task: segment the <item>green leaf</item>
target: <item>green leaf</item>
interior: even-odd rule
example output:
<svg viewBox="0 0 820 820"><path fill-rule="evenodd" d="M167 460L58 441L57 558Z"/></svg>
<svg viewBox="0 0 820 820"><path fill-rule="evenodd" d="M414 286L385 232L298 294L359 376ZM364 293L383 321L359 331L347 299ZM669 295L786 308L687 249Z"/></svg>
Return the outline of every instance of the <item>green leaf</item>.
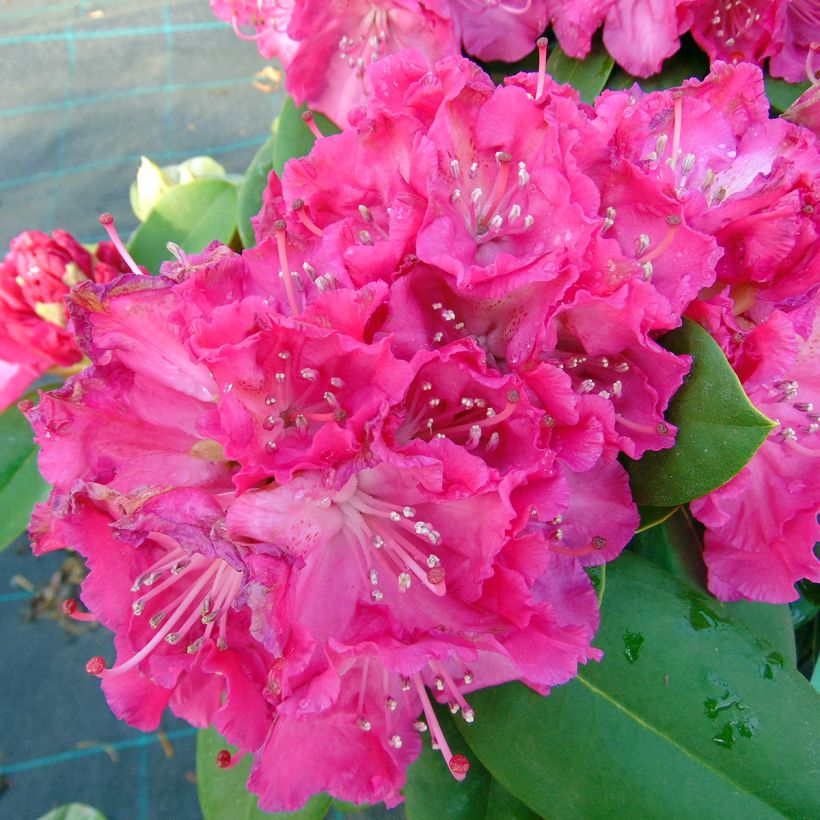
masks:
<svg viewBox="0 0 820 820"><path fill-rule="evenodd" d="M736 601L723 604L731 616L744 623L754 634L770 643L772 647L782 654L789 668L797 668L797 658L795 638L789 606L785 604L780 605L750 601Z"/></svg>
<svg viewBox="0 0 820 820"><path fill-rule="evenodd" d="M78 803L71 803L54 809L41 816L38 820L106 820L106 817L96 809L84 804Z"/></svg>
<svg viewBox="0 0 820 820"><path fill-rule="evenodd" d="M246 248L254 246L256 242L251 219L261 210L263 194L267 186L268 178L273 166L274 137L272 135L258 150L247 169L238 190L237 216L238 228L242 245Z"/></svg>
<svg viewBox="0 0 820 820"><path fill-rule="evenodd" d="M173 258L167 247L167 242L174 242L188 253L198 253L212 241L217 240L229 244L236 230L237 190L236 185L226 180L204 179L176 186L168 190L154 207L145 221L135 231L128 244L128 249L138 264L144 265L151 273L157 273L161 262Z"/></svg>
<svg viewBox="0 0 820 820"><path fill-rule="evenodd" d="M585 567L585 571L590 579L596 594L599 606L601 605L605 593L606 585L606 564Z"/></svg>
<svg viewBox="0 0 820 820"><path fill-rule="evenodd" d="M637 817L698 818L811 818L820 816L820 798L816 778L820 760L820 700L808 681L785 664L784 658L729 615L725 607L641 558L626 553L608 567L608 589L596 644L606 652L604 661L582 667L577 678L544 697L516 683L471 694L476 723L457 725L490 773L532 809L550 817L571 818Z"/></svg>
<svg viewBox="0 0 820 820"><path fill-rule="evenodd" d="M267 813L259 810L256 796L247 790L246 783L251 765L251 757L246 755L241 762L229 769L221 769L215 763L219 751L226 748L233 753L236 749L229 745L215 729L210 728L197 732L197 780L199 800L204 820L265 820L276 819L287 820L320 820L325 817L331 804L331 798L323 794L312 797L303 809L295 812Z"/></svg>
<svg viewBox="0 0 820 820"><path fill-rule="evenodd" d="M630 550L644 558L651 561L676 577L706 591L706 568L703 559L702 525L693 518L687 509L681 507L661 525L645 531L637 533L630 545ZM745 601L738 601L724 604L726 611L746 625L757 636L767 641L782 654L791 667L796 667L796 648L789 606Z"/></svg>
<svg viewBox="0 0 820 820"><path fill-rule="evenodd" d="M640 506L638 509L640 517L640 526L636 532L638 533L646 531L663 523L675 513L680 508L676 506L670 507L662 507Z"/></svg>
<svg viewBox="0 0 820 820"><path fill-rule="evenodd" d="M275 140L273 148L273 169L281 176L285 164L290 158L306 156L312 148L316 139L306 124L301 118L302 113L308 108L304 105L297 108L292 98L286 96L275 127ZM340 129L323 115L314 112L314 121L320 131L324 136L328 136L339 133Z"/></svg>
<svg viewBox="0 0 820 820"><path fill-rule="evenodd" d="M690 354L693 358L692 369L683 386L674 397L666 417L679 428L675 446L670 449L648 453L639 461L625 459L635 501L640 504L654 506L674 506L705 495L724 484L740 471L761 445L774 425L752 405L718 345L704 329L690 320L684 320L683 326L664 336L661 343L676 354Z"/></svg>
<svg viewBox="0 0 820 820"><path fill-rule="evenodd" d="M645 93L681 86L684 80L695 77L702 79L709 73L709 60L702 50L693 44L684 44L680 51L664 61L661 72L648 78L641 78L633 76L620 67L616 67L610 76L606 86L614 91L629 88L636 82Z"/></svg>
<svg viewBox="0 0 820 820"><path fill-rule="evenodd" d="M424 734L422 754L409 768L407 783L403 790L406 799L405 812L408 820L424 820L446 816L447 820L498 820L537 820L539 816L506 790L471 753L464 739L460 736L447 709L435 704L436 714L453 753L466 755L470 760L470 768L466 778L460 783L453 777L440 751L432 750L428 732Z"/></svg>
<svg viewBox="0 0 820 820"><path fill-rule="evenodd" d="M790 604L792 620L794 629L796 629L811 621L820 611L820 584L813 583L806 580L797 583L797 591L800 597L795 601Z"/></svg>
<svg viewBox="0 0 820 820"><path fill-rule="evenodd" d="M27 420L16 407L10 407L0 414L0 509L4 513L0 517L0 550L4 549L27 529L33 506L47 497L49 488L39 473L37 465L38 448L34 445L32 428Z"/></svg>
<svg viewBox="0 0 820 820"><path fill-rule="evenodd" d="M689 513L682 508L677 508L676 512L661 524L650 529L638 531L630 544L631 551L652 562L676 577L689 582L702 590L706 591L706 569L702 556L702 541L696 525Z"/></svg>
<svg viewBox="0 0 820 820"><path fill-rule="evenodd" d="M778 113L782 113L800 97L810 86L809 82L793 84L780 79L776 79L767 75L765 78L765 86L766 94L773 109Z"/></svg>
<svg viewBox="0 0 820 820"><path fill-rule="evenodd" d="M557 81L570 84L578 90L583 102L592 103L605 86L615 63L601 43L594 47L585 59L581 60L570 57L562 50L559 43L551 43L545 71Z"/></svg>

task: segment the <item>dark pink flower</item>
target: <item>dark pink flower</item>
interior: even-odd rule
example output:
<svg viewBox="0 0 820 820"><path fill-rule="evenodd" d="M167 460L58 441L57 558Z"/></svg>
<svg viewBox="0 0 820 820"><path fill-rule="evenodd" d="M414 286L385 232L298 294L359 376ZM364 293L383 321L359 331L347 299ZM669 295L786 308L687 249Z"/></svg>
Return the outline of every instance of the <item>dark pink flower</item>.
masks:
<svg viewBox="0 0 820 820"><path fill-rule="evenodd" d="M693 23L691 32L698 43L707 53L712 61L719 60L735 63L744 61L760 64L779 49L784 40L784 26L788 7L794 4L794 0L743 0L739 3L732 0L708 0L692 5Z"/></svg>
<svg viewBox="0 0 820 820"><path fill-rule="evenodd" d="M783 117L791 122L802 126L812 131L820 140L820 83L815 83L810 87L784 112Z"/></svg>
<svg viewBox="0 0 820 820"><path fill-rule="evenodd" d="M766 415L779 423L743 471L723 487L691 505L693 512L706 527L704 556L709 570L709 587L716 596L729 600L743 598L781 604L798 598L793 585L802 578L820 581L820 564L813 548L820 537L817 515L820 486L817 467L820 396L817 369L820 320L815 316L814 329L807 340L799 337L784 314L775 312L763 323L749 331L738 332L727 345L727 352L742 377L750 400Z"/></svg>
<svg viewBox="0 0 820 820"><path fill-rule="evenodd" d="M512 62L521 59L532 51L534 42L544 31L547 25L547 0L459 0L449 0L451 14L458 24L464 49L470 54L484 61L497 60Z"/></svg>
<svg viewBox="0 0 820 820"><path fill-rule="evenodd" d="M820 8L815 0L790 0L786 5L782 36L775 53L768 64L773 76L780 77L794 83L809 79L813 81L818 51L818 37L817 33L820 28Z"/></svg>
<svg viewBox="0 0 820 820"><path fill-rule="evenodd" d="M183 490L125 495L96 484L89 484L71 494L54 493L50 515L42 510L35 517L31 535L41 550L65 547L77 550L86 558L90 572L82 587L82 600L101 623L115 633L116 663L99 672L108 701L115 715L146 732L156 729L165 706L198 727L214 724L246 749L254 748L264 739L269 708L261 695L266 673L266 652L249 633L250 611L239 606L246 568L240 559L213 537L223 512L212 495ZM197 545L207 544L206 553L197 552Z"/></svg>
<svg viewBox="0 0 820 820"><path fill-rule="evenodd" d="M437 11L434 4L424 4L411 0L274 0L259 9L256 3L244 1L213 0L211 5L217 15L233 24L239 34L238 24L252 25L257 32L249 37L256 40L263 56L280 58L285 68L287 88L298 104L305 102L339 124L344 123L350 110L365 101L370 91L366 74L367 67L381 56L408 48L416 49L431 63L447 54L458 52L459 46L454 23L450 18L448 5Z"/></svg>
<svg viewBox="0 0 820 820"><path fill-rule="evenodd" d="M409 366L393 356L387 343L366 344L337 331L273 316L257 332L234 344L223 344L204 355L222 393L217 413L202 428L223 445L227 456L243 465L237 477L252 484L269 475L286 483L297 470L319 468L358 457L369 446L370 430L375 427L389 404L402 398L412 373Z"/></svg>
<svg viewBox="0 0 820 820"><path fill-rule="evenodd" d="M25 232L14 238L4 260L0 264L0 411L16 400L40 375L50 368L69 368L81 362L82 355L68 328L64 299L74 285L90 279L103 283L126 268L107 243L101 243L94 257L67 232L57 229L51 236L38 231Z"/></svg>

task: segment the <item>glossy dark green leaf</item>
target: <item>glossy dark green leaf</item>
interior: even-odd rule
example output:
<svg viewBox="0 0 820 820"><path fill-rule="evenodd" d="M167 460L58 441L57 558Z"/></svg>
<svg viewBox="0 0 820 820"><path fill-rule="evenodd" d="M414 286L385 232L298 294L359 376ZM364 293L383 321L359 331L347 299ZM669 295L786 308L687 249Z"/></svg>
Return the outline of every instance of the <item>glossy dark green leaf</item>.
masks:
<svg viewBox="0 0 820 820"><path fill-rule="evenodd" d="M230 243L236 231L237 207L237 187L232 182L216 179L204 179L176 186L166 192L152 210L147 218L135 231L128 243L128 249L138 264L144 265L151 273L157 274L161 262L173 258L167 247L167 242L173 242L189 253L198 253L212 241L218 240L226 244Z"/></svg>
<svg viewBox="0 0 820 820"><path fill-rule="evenodd" d="M709 73L709 60L702 50L693 43L685 44L679 52L664 61L661 72L648 78L641 78L633 76L617 65L607 81L607 88L617 90L629 88L636 82L644 92L649 92L677 87L685 80L693 77L702 78Z"/></svg>
<svg viewBox="0 0 820 820"><path fill-rule="evenodd" d="M672 516L654 528L636 533L629 547L631 551L651 561L676 577L688 582L706 592L706 567L703 560L702 526L685 507L679 507ZM724 604L726 611L749 627L751 631L771 644L772 648L780 652L791 667L796 667L796 649L790 611L788 606L745 601L738 601Z"/></svg>
<svg viewBox="0 0 820 820"><path fill-rule="evenodd" d="M32 428L20 411L14 405L0 414L0 511L0 550L4 549L27 529L33 506L46 498L49 488L39 473L37 465L38 448L34 445Z"/></svg>
<svg viewBox="0 0 820 820"><path fill-rule="evenodd" d="M597 596L599 607L603 599L606 587L606 564L585 567L585 570L591 581L595 590Z"/></svg>
<svg viewBox="0 0 820 820"><path fill-rule="evenodd" d="M436 712L453 754L463 754L470 759L470 770L462 782L456 781L439 751L431 750L429 732L425 733L422 754L409 768L407 784L403 790L406 799L405 812L408 820L427 820L444 816L449 820L536 820L540 817L506 790L472 754L447 710L437 706Z"/></svg>
<svg viewBox="0 0 820 820"><path fill-rule="evenodd" d="M237 214L238 230L243 247L248 248L256 244L251 218L260 212L263 195L273 163L274 136L271 136L258 150L247 169L238 190Z"/></svg>
<svg viewBox="0 0 820 820"><path fill-rule="evenodd" d="M717 344L706 331L694 322L685 319L683 326L663 337L662 344L677 354L690 354L693 358L692 369L683 386L674 397L666 417L679 428L675 446L670 449L648 453L639 461L626 460L633 496L638 504L654 506L674 506L702 496L723 485L741 470L758 449L774 425L750 403L737 377Z"/></svg>
<svg viewBox="0 0 820 820"><path fill-rule="evenodd" d="M820 759L820 699L807 680L786 664L784 657L730 616L724 606L641 558L626 553L608 567L608 589L596 644L606 652L604 661L583 667L574 681L556 688L545 698L516 683L471 694L476 723L457 725L489 772L532 809L549 817L572 818L637 817L691 818L812 818L820 816L820 795L816 780Z"/></svg>
<svg viewBox="0 0 820 820"><path fill-rule="evenodd" d="M791 603L790 605L793 627L796 629L811 621L820 611L820 584L813 583L805 580L797 584L796 588L799 595L798 600Z"/></svg>
<svg viewBox="0 0 820 820"><path fill-rule="evenodd" d="M345 801L334 799L331 800L331 808L336 811L346 815L349 814L354 815L366 811L370 808L370 804L356 804Z"/></svg>
<svg viewBox="0 0 820 820"><path fill-rule="evenodd" d="M732 617L742 622L757 636L767 641L781 654L790 668L796 668L797 659L795 639L789 606L750 601L736 601L723 604Z"/></svg>
<svg viewBox="0 0 820 820"><path fill-rule="evenodd" d="M281 175L285 164L290 158L306 156L314 145L316 138L301 117L302 113L306 110L306 106L297 107L291 97L286 97L275 126L273 153L273 167L277 174ZM314 113L314 121L320 132L325 136L339 133L339 128L324 116L318 113Z"/></svg>
<svg viewBox="0 0 820 820"><path fill-rule="evenodd" d="M663 523L674 514L678 510L678 506L668 507L662 507L640 506L638 509L640 517L640 525L636 532L640 533L650 529Z"/></svg>
<svg viewBox="0 0 820 820"><path fill-rule="evenodd" d="M551 42L545 70L557 81L570 84L577 90L585 102L592 103L605 86L614 66L614 60L600 43L592 49L585 59L581 60L570 57L563 51L557 42Z"/></svg>
<svg viewBox="0 0 820 820"><path fill-rule="evenodd" d="M804 93L810 86L808 82L793 84L780 79L773 78L767 75L765 78L765 84L766 94L770 102L772 108L778 113L782 113Z"/></svg>
<svg viewBox="0 0 820 820"><path fill-rule="evenodd" d="M675 512L659 525L637 532L629 547L631 551L654 563L675 576L689 582L705 591L706 587L706 569L702 556L702 543L697 523L691 518L690 512L678 507Z"/></svg>
<svg viewBox="0 0 820 820"><path fill-rule="evenodd" d="M246 790L246 783L251 765L251 757L247 756L234 767L227 769L216 767L216 756L221 749L229 749L233 754L234 750L215 729L210 728L197 733L197 783L199 800L204 820L280 820L320 820L325 817L331 804L331 797L322 794L312 797L301 811L286 813L267 813L259 810L256 796Z"/></svg>

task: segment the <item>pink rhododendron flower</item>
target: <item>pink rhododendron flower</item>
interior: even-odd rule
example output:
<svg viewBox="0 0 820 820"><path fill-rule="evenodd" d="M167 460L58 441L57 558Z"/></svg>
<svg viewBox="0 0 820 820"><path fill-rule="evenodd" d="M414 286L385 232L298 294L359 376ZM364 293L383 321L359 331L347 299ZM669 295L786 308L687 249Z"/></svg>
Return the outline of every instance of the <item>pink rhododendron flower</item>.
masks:
<svg viewBox="0 0 820 820"><path fill-rule="evenodd" d="M789 0L786 7L782 42L768 65L773 76L781 77L790 82L801 82L807 78L813 81L818 51L818 31L820 31L820 5L814 0Z"/></svg>
<svg viewBox="0 0 820 820"><path fill-rule="evenodd" d="M81 361L82 355L68 328L64 300L72 286L89 279L104 283L127 268L111 254L110 244L102 242L93 256L67 232L57 229L51 236L38 231L31 231L20 234L12 240L9 251L0 265L0 411L10 405L40 376L51 368L70 368Z"/></svg>
<svg viewBox="0 0 820 820"><path fill-rule="evenodd" d="M83 584L82 599L98 620L115 633L117 662L106 670L101 657L90 660L89 670L101 675L107 700L116 716L145 731L156 730L165 706L198 727L214 724L248 748L262 741L269 711L262 694L265 677L266 652L249 632L250 611L233 605L240 596L246 568L239 556L213 539L213 531L222 512L214 496L187 490L150 491L125 496L100 484L89 483L70 493L57 495L50 511L41 508L32 521L32 537L36 552L66 547L77 550L86 558L90 572ZM205 553L196 551L204 543Z"/></svg>
<svg viewBox="0 0 820 820"><path fill-rule="evenodd" d="M815 83L804 92L783 114L784 119L807 128L820 138L820 83Z"/></svg>
<svg viewBox="0 0 820 820"><path fill-rule="evenodd" d="M694 279L686 287L659 279L656 287L677 308L705 326L723 348L752 401L766 415L781 423L746 468L725 486L691 505L694 513L707 527L705 556L711 591L720 597L784 602L795 598L794 583L803 577L818 578L818 562L812 551L817 536L816 515L820 494L814 477L814 386L809 362L816 347L815 319L820 281L820 245L816 210L820 161L816 139L810 132L786 121L769 119L761 72L755 66L717 63L705 81L689 81L680 89L642 95L636 90L603 94L596 107L598 129L622 161L629 174L643 189L679 202L679 229L686 224L688 254L700 246ZM593 155L585 162L597 178L614 177L613 167ZM610 231L616 233L624 206L617 204ZM652 281L654 285L661 261L653 258Z"/></svg>
<svg viewBox="0 0 820 820"><path fill-rule="evenodd" d="M468 60L448 55L429 69L427 55L405 51L386 56L364 72L370 96L336 136L318 139L312 151L271 176L255 226L257 245L238 254L219 244L164 265L157 278L128 273L107 284L84 281L67 296L75 339L92 365L29 409L53 496L36 514L32 533L38 552L69 545L87 555L92 570L81 595L90 612L116 634L117 660L92 662L115 712L139 726L154 727L165 704L197 726L213 723L254 762L249 782L266 811L294 810L320 790L346 800L397 804L422 732L429 731L455 777L463 778L470 764L451 750L431 707L434 699L472 721L471 691L515 680L544 695L596 658L597 598L584 568L617 558L639 521L620 459L674 446L676 430L664 416L691 363L657 342L686 315L704 326L721 346L754 405L779 424L742 472L691 507L704 526L710 589L719 597L787 602L800 578L820 579L817 556L817 313L820 272L817 141L808 129L769 115L759 68L718 62L708 77L671 90L606 92L592 108L541 72L513 77L500 88Z"/></svg>
<svg viewBox="0 0 820 820"><path fill-rule="evenodd" d="M732 0L717 0L717 2L705 2L693 4L692 13L694 18L692 33L696 41L707 53L711 60L722 60L735 63L742 61L760 63L766 58L772 55L783 41L784 35L783 30L788 6L794 4L784 0L744 0L739 3Z"/></svg>
<svg viewBox="0 0 820 820"><path fill-rule="evenodd" d="M393 356L388 336L375 341L367 326L385 286L366 286L363 320L343 309L344 332L333 328L335 297L352 306L344 290L301 289L292 314L282 278L271 277L271 303L256 295L253 275L236 291L245 261L217 245L204 255L165 266L165 277L124 276L109 285L84 284L70 295L74 327L92 366L29 410L43 452L41 467L56 489L32 525L36 551L72 546L88 557L91 572L82 591L86 606L116 633L117 663L90 662L116 714L143 729L154 728L165 705L197 726L212 723L257 760L250 782L270 809L293 809L324 788L345 799L399 801L406 767L418 751L421 710L439 736L424 685L471 716L465 692L516 678L543 692L573 676L579 663L601 656L590 644L598 621L595 595L577 559L618 552L628 539L638 519L627 495L616 500L609 522L571 510L565 475L544 476L550 456L539 443L541 409L531 407L522 380L489 372L477 346L466 341L404 361ZM305 752L331 727L362 752L359 768L344 774L329 764L290 778L267 761L293 734L301 726ZM419 402L437 396L432 427L418 419ZM484 462L479 482L464 460L479 445ZM569 534L545 531L541 517L557 523L564 515ZM444 751L456 776L463 776L467 764ZM237 713L239 702L248 703L247 723ZM560 578L575 590L567 599Z"/></svg>
<svg viewBox="0 0 820 820"><path fill-rule="evenodd" d="M384 54L407 48L417 49L431 63L440 57L458 51L458 38L446 4L440 11L435 4L424 4L410 0L272 0L259 6L254 2L227 0L212 0L211 6L219 17L231 23L240 35L256 40L262 54L267 57L278 57L285 67L287 88L298 104L305 102L340 124L345 122L348 111L365 100L368 94L366 67ZM241 35L240 25L252 26L257 33L251 35Z"/></svg>
<svg viewBox="0 0 820 820"><path fill-rule="evenodd" d="M816 296L811 310L815 314L814 327L808 339L801 338L785 314L776 311L764 322L748 329L741 316L733 338L725 348L752 402L767 416L778 420L778 425L742 472L726 485L691 505L693 513L707 526L704 557L709 571L709 587L714 594L728 601L743 598L781 604L798 598L793 585L802 578L820 582L820 565L813 549L820 535L817 519L820 484L816 462L820 455L817 439L820 392L817 367L820 321ZM731 326L737 322L730 312L724 321Z"/></svg>
<svg viewBox="0 0 820 820"><path fill-rule="evenodd" d="M348 113L371 97L372 86L366 70L376 59L413 48L429 69L438 58L460 54L462 46L479 59L515 61L527 55L547 25L546 0L431 0L423 3L416 0L276 0L210 0L215 15L230 23L241 38L253 40L266 58L278 57L286 71L286 87L298 104L306 103L341 125L346 122Z"/></svg>

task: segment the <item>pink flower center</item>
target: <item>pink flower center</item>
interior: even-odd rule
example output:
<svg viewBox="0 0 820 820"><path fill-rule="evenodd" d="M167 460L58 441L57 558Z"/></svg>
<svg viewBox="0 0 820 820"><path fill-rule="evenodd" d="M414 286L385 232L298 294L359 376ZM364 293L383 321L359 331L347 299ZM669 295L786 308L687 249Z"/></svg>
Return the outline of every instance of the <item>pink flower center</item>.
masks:
<svg viewBox="0 0 820 820"><path fill-rule="evenodd" d="M501 431L497 428L513 414L521 394L516 390L507 391L504 405L497 410L492 405L489 399L483 397L462 395L457 401L442 399L435 395L433 382L422 381L414 392L405 420L397 432L397 439L402 443L408 443L412 438L433 439L449 439L471 451L483 445L483 450L488 453L498 449Z"/></svg>
<svg viewBox="0 0 820 820"><path fill-rule="evenodd" d="M371 599L377 602L385 597L380 588L380 569L395 578L400 593L405 593L410 589L413 577L439 597L446 594L446 573L437 555L428 550L441 544L441 535L432 522L419 520L413 507L407 504L398 508L358 488L339 506L344 516L346 529L361 549L354 552L365 580L372 588Z"/></svg>
<svg viewBox="0 0 820 820"><path fill-rule="evenodd" d="M462 755L453 755L433 708L420 673L415 673L411 677L397 676L389 673L385 670L381 676L382 714L378 716L385 727L389 745L396 749L403 748L403 738L394 729L396 722L393 715L399 710L399 698L405 702L403 712L412 707L410 692L414 689L420 700L425 719L413 722L415 730L422 733L430 729L432 749L440 750L454 777L458 780L463 780L469 768L469 761ZM435 677L433 685L437 692L446 694L451 714L456 714L460 711L465 722L473 723L475 714L465 699L459 686L448 672L443 663L431 660L427 666ZM376 715L365 713L365 705L368 689L372 686L371 675L371 658L366 657L361 660L361 675L356 715L356 723L362 731L371 732ZM465 670L462 680L463 685L473 684L473 674ZM399 690L391 693L391 686Z"/></svg>
<svg viewBox="0 0 820 820"><path fill-rule="evenodd" d="M452 181L449 198L452 205L463 217L468 228L475 236L478 243L487 242L508 235L517 235L528 231L534 223L534 217L526 211L527 199L530 177L525 162L519 160L516 174L511 173L513 158L507 151L497 151L494 167L483 161L479 162L471 157L468 164L457 158L452 158L448 164Z"/></svg>
<svg viewBox="0 0 820 820"><path fill-rule="evenodd" d="M287 236L287 223L283 220L277 220L274 224L274 228L280 265L279 276L282 280L288 305L292 316L299 314L305 301L303 294L305 289L305 283L299 271L291 270L288 257ZM336 288L336 282L331 273L319 275L313 266L305 260L302 265L302 271L319 293ZM306 219L311 222L313 232L320 235L324 233L309 218L304 210L304 203L301 199L294 202L294 208L301 221L306 224Z"/></svg>
<svg viewBox="0 0 820 820"><path fill-rule="evenodd" d="M802 424L793 422L791 424L778 426L772 434L775 440L780 440L783 444L794 452L810 458L820 458L820 448L816 449L805 445L804 441L811 443L816 441L816 435L820 429L820 414L812 401L794 401L798 398L799 390L799 382L794 379L784 379L775 383L770 389L773 394L773 400L780 402L789 402L806 422Z"/></svg>
<svg viewBox="0 0 820 820"><path fill-rule="evenodd" d="M631 365L624 357L614 356L591 356L555 350L549 363L565 371L572 378L573 389L579 394L594 394L611 401L616 411L615 418L620 425L631 432L664 436L669 433L668 426L662 422L652 425L641 424L626 417L616 410L625 390L624 379L631 370Z"/></svg>
<svg viewBox="0 0 820 820"><path fill-rule="evenodd" d="M265 399L266 413L260 426L271 434L264 446L269 453L277 449L277 442L288 429L296 429L305 435L309 434L322 424L330 421L343 422L347 416L334 391L345 387L345 382L340 377L323 375L321 371L312 367L302 367L296 370L293 365L293 357L289 351L283 349L277 353L281 363L281 369L274 372L272 391Z"/></svg>
<svg viewBox="0 0 820 820"><path fill-rule="evenodd" d="M196 654L216 630L218 649L227 649L226 633L228 612L240 588L242 575L220 559L210 559L198 554L191 555L178 547L164 556L136 578L131 590L138 594L132 604L134 617L146 616L150 627L155 633L142 649L127 660L114 666L105 673L112 675L124 672L136 666L164 642L173 646L188 638L187 653Z"/></svg>
<svg viewBox="0 0 820 820"><path fill-rule="evenodd" d="M355 73L360 79L364 79L366 67L382 56L389 36L390 22L390 12L373 6L370 11L364 16L359 25L350 35L344 34L340 39L338 44L339 56Z"/></svg>
<svg viewBox="0 0 820 820"><path fill-rule="evenodd" d="M736 46L738 41L748 34L761 19L761 15L756 10L753 5L741 0L719 0L714 4L711 22L715 36L726 48L730 49ZM731 54L731 58L734 63L745 58L741 50Z"/></svg>

